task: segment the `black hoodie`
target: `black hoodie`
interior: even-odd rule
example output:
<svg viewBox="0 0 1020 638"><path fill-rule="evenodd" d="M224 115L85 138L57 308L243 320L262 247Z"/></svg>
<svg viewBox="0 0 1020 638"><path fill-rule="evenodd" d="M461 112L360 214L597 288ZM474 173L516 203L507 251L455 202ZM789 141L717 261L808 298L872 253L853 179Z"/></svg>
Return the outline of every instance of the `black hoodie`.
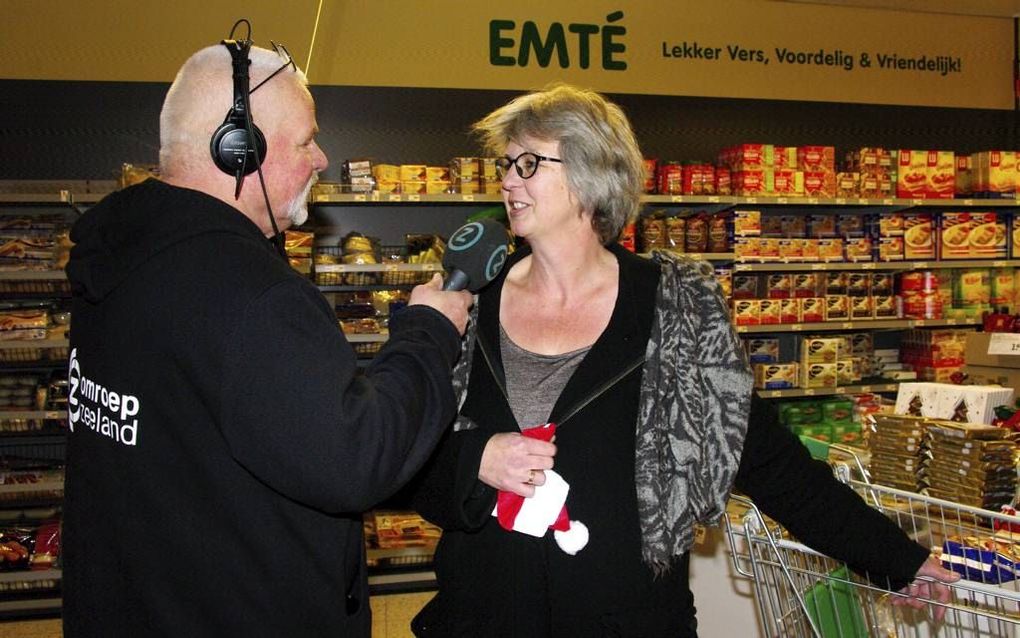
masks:
<svg viewBox="0 0 1020 638"><path fill-rule="evenodd" d="M70 426L64 529L64 624L66 636L369 636L370 628L360 513L392 493L422 465L456 411L449 373L460 348L456 329L442 314L425 306L410 306L390 322L390 340L364 374L320 291L278 257L254 223L226 204L202 193L152 180L109 196L82 217L71 232L75 244L67 270L74 294L71 331Z"/></svg>

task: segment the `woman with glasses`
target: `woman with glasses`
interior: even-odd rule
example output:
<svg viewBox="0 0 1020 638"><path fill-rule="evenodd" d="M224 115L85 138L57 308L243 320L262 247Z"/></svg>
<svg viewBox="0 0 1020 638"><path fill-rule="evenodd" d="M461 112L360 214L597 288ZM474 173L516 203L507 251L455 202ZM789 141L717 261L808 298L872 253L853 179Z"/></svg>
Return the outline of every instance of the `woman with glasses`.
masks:
<svg viewBox="0 0 1020 638"><path fill-rule="evenodd" d="M953 579L924 549L836 480L827 465L811 461L801 443L777 424L769 408L752 402L752 377L710 265L659 254L649 261L615 243L626 221L637 215L644 178L642 156L622 109L593 92L559 85L512 101L475 124L488 150L499 156L503 197L512 232L526 242L479 299L454 384L462 388L460 417L421 478L416 495L417 510L444 530L435 558L439 592L411 624L417 636L512 637L695 636L697 623L687 575L694 524L716 522L734 483L804 541L899 589L920 573ZM511 494L530 498L558 475L569 485L564 508L588 527L591 536L583 549L560 547L551 531L538 537L504 528L493 512ZM553 443L521 434L549 422L557 424ZM948 594L944 586L923 585L924 593Z"/></svg>

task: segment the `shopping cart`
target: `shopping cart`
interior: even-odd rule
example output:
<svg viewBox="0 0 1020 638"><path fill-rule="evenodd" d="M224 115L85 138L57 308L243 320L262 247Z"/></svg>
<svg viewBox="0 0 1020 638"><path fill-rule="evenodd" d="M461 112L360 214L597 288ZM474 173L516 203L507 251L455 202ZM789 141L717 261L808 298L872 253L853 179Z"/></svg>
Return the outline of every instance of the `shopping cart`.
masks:
<svg viewBox="0 0 1020 638"><path fill-rule="evenodd" d="M951 561L954 570L967 575L953 586L953 598L947 605L930 600L929 604L946 606L945 621L935 625L926 611L891 604L896 594L871 584L867 578L850 570L846 564L825 556L794 540L780 525L764 516L749 499L733 494L724 524L735 570L752 581L762 633L768 638L783 636L833 638L955 636L986 638L1020 638L1020 565L1015 569L1003 552L981 550L978 546L1005 548L1013 539L1020 543L1020 518L869 483L863 467L852 450L833 445L835 475L854 489L871 506L886 514L922 545L941 553L944 565Z"/></svg>

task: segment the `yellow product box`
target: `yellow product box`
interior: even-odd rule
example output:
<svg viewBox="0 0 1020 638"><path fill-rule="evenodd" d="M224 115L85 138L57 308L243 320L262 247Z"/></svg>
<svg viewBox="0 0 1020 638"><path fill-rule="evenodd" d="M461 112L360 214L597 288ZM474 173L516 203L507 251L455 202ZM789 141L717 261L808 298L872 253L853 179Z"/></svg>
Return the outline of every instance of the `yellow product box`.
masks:
<svg viewBox="0 0 1020 638"><path fill-rule="evenodd" d="M837 387L838 374L836 362L830 363L812 363L802 364L801 369L801 388L832 388Z"/></svg>
<svg viewBox="0 0 1020 638"><path fill-rule="evenodd" d="M828 337L803 337L800 343L801 363L834 363L840 356L840 347L843 342L841 339Z"/></svg>
<svg viewBox="0 0 1020 638"><path fill-rule="evenodd" d="M477 179L470 180L456 180L452 182L452 187L454 191L464 194L476 194L481 192L480 185Z"/></svg>
<svg viewBox="0 0 1020 638"><path fill-rule="evenodd" d="M883 237L878 239L878 253L879 261L903 261L905 258L905 254L903 237Z"/></svg>
<svg viewBox="0 0 1020 638"><path fill-rule="evenodd" d="M994 212L944 212L942 216L941 245L941 259L997 258L1004 258L1006 254L1006 222Z"/></svg>
<svg viewBox="0 0 1020 638"><path fill-rule="evenodd" d="M818 239L819 253L819 260L824 261L839 261L843 260L844 252L844 243L842 239L836 238L825 238Z"/></svg>
<svg viewBox="0 0 1020 638"><path fill-rule="evenodd" d="M800 241L802 247L801 252L803 261L810 262L818 261L820 253L819 239L802 239L794 241Z"/></svg>
<svg viewBox="0 0 1020 638"><path fill-rule="evenodd" d="M840 172L836 174L836 197L846 198L861 197L867 197L871 195L864 195L861 189L861 175L857 172Z"/></svg>
<svg viewBox="0 0 1020 638"><path fill-rule="evenodd" d="M852 297L863 297L871 294L870 286L871 282L871 273L860 271L847 272L847 279L846 294Z"/></svg>
<svg viewBox="0 0 1020 638"><path fill-rule="evenodd" d="M499 180L484 179L480 181L481 188L481 192L492 195L499 195L502 191L502 182Z"/></svg>
<svg viewBox="0 0 1020 638"><path fill-rule="evenodd" d="M424 165L416 165L402 164L399 168L399 178L401 182L414 181L426 181L427 167Z"/></svg>
<svg viewBox="0 0 1020 638"><path fill-rule="evenodd" d="M873 257L872 254L872 239L869 237L846 238L844 246L845 256L846 260L850 262L871 261Z"/></svg>
<svg viewBox="0 0 1020 638"><path fill-rule="evenodd" d="M867 295L862 297L849 297L849 312L851 320L873 319L872 298Z"/></svg>
<svg viewBox="0 0 1020 638"><path fill-rule="evenodd" d="M780 238L776 237L762 237L760 240L760 258L767 261L775 261L779 259L780 253Z"/></svg>
<svg viewBox="0 0 1020 638"><path fill-rule="evenodd" d="M734 256L738 261L752 259L758 259L761 255L761 245L760 238L756 237L736 237L734 240Z"/></svg>
<svg viewBox="0 0 1020 638"><path fill-rule="evenodd" d="M904 214L901 212L891 212L889 213L880 213L879 220L879 237L887 237L902 236L904 233Z"/></svg>
<svg viewBox="0 0 1020 638"><path fill-rule="evenodd" d="M479 178L483 181L500 181L496 169L496 160L499 158L479 158L478 164L479 168Z"/></svg>
<svg viewBox="0 0 1020 638"><path fill-rule="evenodd" d="M925 197L927 184L928 160L928 152L924 150L898 150L898 164L896 196L900 198L915 199L921 199Z"/></svg>
<svg viewBox="0 0 1020 638"><path fill-rule="evenodd" d="M904 236L904 259L934 259L936 255L935 240L935 228L932 214L927 212L909 212L903 214Z"/></svg>
<svg viewBox="0 0 1020 638"><path fill-rule="evenodd" d="M760 236L762 229L762 216L761 211L755 210L737 210L734 214L734 234L736 237L753 236Z"/></svg>
<svg viewBox="0 0 1020 638"><path fill-rule="evenodd" d="M974 192L997 198L1012 198L1017 191L1018 171L1017 151L998 151L986 151L977 154L976 176L974 178Z"/></svg>
<svg viewBox="0 0 1020 638"><path fill-rule="evenodd" d="M785 389L797 387L799 367L797 363L757 363L753 365L754 377L754 388L759 389Z"/></svg>
<svg viewBox="0 0 1020 638"><path fill-rule="evenodd" d="M759 310L759 325L775 325L781 323L780 306L780 299L762 299L758 300Z"/></svg>
<svg viewBox="0 0 1020 638"><path fill-rule="evenodd" d="M400 183L400 192L404 194L425 194L427 191L427 182L423 180L402 180Z"/></svg>
<svg viewBox="0 0 1020 638"><path fill-rule="evenodd" d="M1010 223L1011 233L1011 258L1016 259L1020 254L1020 214L1014 212L1011 217Z"/></svg>
<svg viewBox="0 0 1020 638"><path fill-rule="evenodd" d="M774 146L774 160L776 168L796 168L797 164L797 147Z"/></svg>
<svg viewBox="0 0 1020 638"><path fill-rule="evenodd" d="M738 299L733 301L733 317L735 325L739 326L756 325L760 325L760 309L759 300L755 299Z"/></svg>
<svg viewBox="0 0 1020 638"><path fill-rule="evenodd" d="M401 192L401 183L396 180L387 180L377 179L375 188L379 193L388 194L395 194Z"/></svg>
<svg viewBox="0 0 1020 638"><path fill-rule="evenodd" d="M779 238L779 259L785 262L798 262L803 261L803 242L806 240L795 238Z"/></svg>
<svg viewBox="0 0 1020 638"><path fill-rule="evenodd" d="M451 179L451 173L449 167L445 166L426 166L426 181L442 181L449 182Z"/></svg>
<svg viewBox="0 0 1020 638"><path fill-rule="evenodd" d="M745 348L747 352L750 363L776 363L779 359L780 349L779 340L776 338L764 338L757 337L744 340Z"/></svg>
<svg viewBox="0 0 1020 638"><path fill-rule="evenodd" d="M989 302L993 309L1006 308L1011 312L1014 309L1016 300L1015 270L1012 268L999 268L992 269L990 278L991 282L991 297Z"/></svg>
<svg viewBox="0 0 1020 638"><path fill-rule="evenodd" d="M827 295L825 298L825 317L824 321L840 321L849 319L850 298L846 295Z"/></svg>
<svg viewBox="0 0 1020 638"><path fill-rule="evenodd" d="M848 293L849 279L849 273L844 271L828 271L824 273L824 284L823 288L826 295L845 295Z"/></svg>
<svg viewBox="0 0 1020 638"><path fill-rule="evenodd" d="M836 363L837 385L843 386L853 384L856 379L859 380L859 375L855 380L854 372L855 365L853 358L841 358Z"/></svg>
<svg viewBox="0 0 1020 638"><path fill-rule="evenodd" d="M927 177L925 189L925 197L935 199L952 199L955 191L955 153L951 151L941 151L929 150L927 154Z"/></svg>
<svg viewBox="0 0 1020 638"><path fill-rule="evenodd" d="M759 291L760 279L756 274L750 273L738 273L733 275L732 282L732 299L754 299L759 297Z"/></svg>
<svg viewBox="0 0 1020 638"><path fill-rule="evenodd" d="M799 323L801 320L801 299L780 299L780 322L784 324Z"/></svg>
<svg viewBox="0 0 1020 638"><path fill-rule="evenodd" d="M972 167L972 159L970 155L958 154L956 157L956 166L954 186L954 196L957 198L969 197L973 192Z"/></svg>
<svg viewBox="0 0 1020 638"><path fill-rule="evenodd" d="M816 238L832 238L836 236L836 217L833 215L820 214L822 215L811 215L808 220L807 227L807 233L809 237Z"/></svg>
<svg viewBox="0 0 1020 638"><path fill-rule="evenodd" d="M870 332L862 332L858 333L847 333L846 335L850 340L849 354L860 357L873 355L874 350L874 345L873 334Z"/></svg>
<svg viewBox="0 0 1020 638"><path fill-rule="evenodd" d="M869 294L876 296L891 295L894 293L894 275L891 273L871 273L869 276Z"/></svg>
<svg viewBox="0 0 1020 638"><path fill-rule="evenodd" d="M399 182L401 178L400 166L389 164L377 164L372 167L372 174L378 182L386 181L389 182Z"/></svg>
<svg viewBox="0 0 1020 638"><path fill-rule="evenodd" d="M801 321L805 323L815 323L825 321L825 297L806 297L801 299Z"/></svg>
<svg viewBox="0 0 1020 638"><path fill-rule="evenodd" d="M477 181L480 175L479 164L479 158L475 157L455 157L450 160L449 168L450 172L450 179L453 181Z"/></svg>
<svg viewBox="0 0 1020 638"><path fill-rule="evenodd" d="M766 276L766 297L774 299L793 298L792 285L792 275L785 273L772 273Z"/></svg>
<svg viewBox="0 0 1020 638"><path fill-rule="evenodd" d="M793 273L792 278L792 288L793 296L797 298L812 297L817 296L819 287L819 273Z"/></svg>
<svg viewBox="0 0 1020 638"><path fill-rule="evenodd" d="M437 194L449 192L451 188L451 182L448 180L430 180L426 182L426 194Z"/></svg>

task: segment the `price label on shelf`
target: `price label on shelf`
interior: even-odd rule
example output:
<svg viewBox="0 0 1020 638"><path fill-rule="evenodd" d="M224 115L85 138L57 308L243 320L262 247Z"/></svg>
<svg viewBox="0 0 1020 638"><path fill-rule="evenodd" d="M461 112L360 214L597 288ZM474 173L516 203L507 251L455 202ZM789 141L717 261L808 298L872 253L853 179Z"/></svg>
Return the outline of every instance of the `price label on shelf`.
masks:
<svg viewBox="0 0 1020 638"><path fill-rule="evenodd" d="M890 198L886 198L882 200L883 205L892 205L894 204L894 200Z"/></svg>
<svg viewBox="0 0 1020 638"><path fill-rule="evenodd" d="M745 199L745 203L748 204L757 204L758 200L754 197L748 197L746 198Z"/></svg>
<svg viewBox="0 0 1020 638"><path fill-rule="evenodd" d="M807 203L811 205L815 205L819 203L819 199L816 197L811 197L807 198ZM838 205L838 203L845 203L845 199L841 202L838 198L836 201Z"/></svg>
<svg viewBox="0 0 1020 638"><path fill-rule="evenodd" d="M420 194L409 194L407 197L408 201L413 201L417 202L422 200Z"/></svg>
<svg viewBox="0 0 1020 638"><path fill-rule="evenodd" d="M849 330L854 328L854 326L853 322L842 322L841 327L843 329Z"/></svg>
<svg viewBox="0 0 1020 638"><path fill-rule="evenodd" d="M796 324L790 324L790 330L794 332L800 331L803 329L803 325L798 323Z"/></svg>
<svg viewBox="0 0 1020 638"><path fill-rule="evenodd" d="M788 198L784 197L778 197L777 200L777 204L787 204L788 202Z"/></svg>
<svg viewBox="0 0 1020 638"><path fill-rule="evenodd" d="M817 392L813 389L804 389L804 395L807 396L815 396Z"/></svg>
<svg viewBox="0 0 1020 638"><path fill-rule="evenodd" d="M865 206L870 205L870 200L866 198L859 198L857 201L859 205L863 205Z"/></svg>
<svg viewBox="0 0 1020 638"><path fill-rule="evenodd" d="M682 203L684 200L683 196L679 196L675 195L671 197L671 202L674 203Z"/></svg>
<svg viewBox="0 0 1020 638"><path fill-rule="evenodd" d="M366 201L366 195L362 193L360 194L355 194L354 197L354 201L358 202L362 202Z"/></svg>
<svg viewBox="0 0 1020 638"><path fill-rule="evenodd" d="M873 270L877 267L875 263L863 263L861 267L863 271L864 270Z"/></svg>
<svg viewBox="0 0 1020 638"><path fill-rule="evenodd" d="M462 201L469 202L473 202L475 199L473 194L463 194L461 198Z"/></svg>
<svg viewBox="0 0 1020 638"><path fill-rule="evenodd" d="M847 387L843 386L841 387L836 387L834 390L834 394L846 394L847 392Z"/></svg>
<svg viewBox="0 0 1020 638"><path fill-rule="evenodd" d="M719 196L709 196L707 200L711 203L720 203L720 200L721 201Z"/></svg>
<svg viewBox="0 0 1020 638"><path fill-rule="evenodd" d="M971 199L965 199L961 201L964 206L973 206L975 202Z"/></svg>
<svg viewBox="0 0 1020 638"><path fill-rule="evenodd" d="M1020 334L1012 333L991 333L987 354L992 355L1020 355Z"/></svg>
<svg viewBox="0 0 1020 638"><path fill-rule="evenodd" d="M914 198L916 199L912 199L912 204L915 206L920 206L924 205L925 201L924 199L918 199Z"/></svg>
<svg viewBox="0 0 1020 638"><path fill-rule="evenodd" d="M402 198L400 194L389 194L388 197L388 201L393 202L398 202L402 201Z"/></svg>
<svg viewBox="0 0 1020 638"><path fill-rule="evenodd" d="M836 198L834 202L838 205L845 205L847 202L846 198ZM809 198L809 203L816 203L818 202L817 198ZM815 201L810 201L813 200Z"/></svg>

